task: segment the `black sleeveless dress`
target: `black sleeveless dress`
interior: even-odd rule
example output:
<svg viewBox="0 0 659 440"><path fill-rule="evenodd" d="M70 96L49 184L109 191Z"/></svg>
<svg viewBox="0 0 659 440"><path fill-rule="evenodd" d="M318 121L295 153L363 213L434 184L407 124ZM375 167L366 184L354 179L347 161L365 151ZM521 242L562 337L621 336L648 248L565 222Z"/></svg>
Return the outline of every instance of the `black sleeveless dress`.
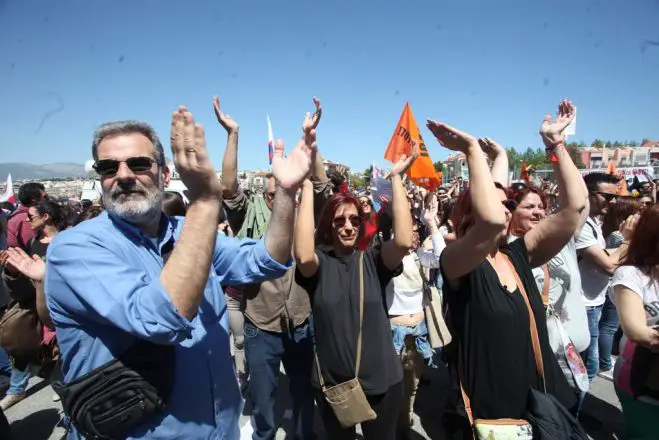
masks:
<svg viewBox="0 0 659 440"><path fill-rule="evenodd" d="M454 339L462 345L461 362L465 370L465 389L471 401L474 418L488 419L507 418L522 418L526 408L529 386L539 390L541 385L537 374L529 328L528 308L519 289L511 293L501 284L495 269L485 260L473 271L461 279L460 288L454 291L445 281L443 288L454 330ZM543 303L532 274L524 239L518 239L502 248L502 252L509 256L519 275L528 295L535 317L543 358L547 392L554 395L568 410L577 404L577 397L568 384L550 347ZM458 350L455 350L451 360L453 365L457 365Z"/></svg>

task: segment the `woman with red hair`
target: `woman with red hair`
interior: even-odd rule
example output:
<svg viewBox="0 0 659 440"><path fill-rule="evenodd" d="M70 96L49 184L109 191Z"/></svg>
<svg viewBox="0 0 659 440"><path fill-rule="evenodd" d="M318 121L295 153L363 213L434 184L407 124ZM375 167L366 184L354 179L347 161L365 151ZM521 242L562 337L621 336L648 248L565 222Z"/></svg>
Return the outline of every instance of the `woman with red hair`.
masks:
<svg viewBox="0 0 659 440"><path fill-rule="evenodd" d="M625 221L621 231L628 234L624 238L629 244L626 256L621 266L616 269L612 281L613 295L624 336L620 343L620 354L614 368L614 380L616 392L621 403L626 424L628 439L657 439L657 421L659 417L659 389L656 385L659 380L659 358L657 354L659 347L659 205L654 205Z"/></svg>
<svg viewBox="0 0 659 440"><path fill-rule="evenodd" d="M333 194L324 207L314 236L313 189L310 182L305 183L299 208L294 241L294 252L297 265L296 280L310 295L314 319L317 357L311 382L317 391L316 401L328 438L335 440L354 439L355 426L344 427L325 396L326 387L332 387L356 379L377 418L365 417L360 420L365 440L394 440L399 412L403 397L402 368L392 343L390 326L385 297L385 287L401 269L401 262L412 246L412 221L401 176L416 158L416 151L410 158L403 157L393 168L391 175L393 194L393 239L378 246L370 246L361 252L357 247L363 232L363 209L357 197L349 193Z"/></svg>
<svg viewBox="0 0 659 440"><path fill-rule="evenodd" d="M561 210L513 243L507 243L508 228L515 202L507 198L505 190L495 185L484 154L476 138L442 123L428 121L428 127L443 146L466 155L471 187L462 194L456 205L453 217L457 239L443 251L441 261L444 289L458 350L452 357L452 364L458 368L468 414L475 419L524 419L530 387L554 395L567 409L576 405L576 397L571 391L549 346L544 308L530 269L545 263L564 246L577 229L580 215L585 205L584 196L579 183L581 176L564 147L562 133L574 116L574 106L567 100L559 104L559 117L552 123L548 115L539 130L549 154L555 159L555 170L561 190ZM519 433L530 439L530 428L521 427ZM538 363L545 374L537 372L535 352L540 354Z"/></svg>
<svg viewBox="0 0 659 440"><path fill-rule="evenodd" d="M590 333L585 309L581 294L582 283L576 250L576 241L590 210L586 208L582 211L577 229L566 245L542 267L534 267L532 271L538 290L546 294L543 300L547 309L547 328L551 349L558 361L563 373L576 395L580 396L587 391L588 384L585 375L572 372L584 365L579 353L585 351L590 343ZM549 206L545 193L533 184L520 184L510 191L509 198L514 201L516 206L512 213L509 231L509 241L511 242L523 237L546 220ZM582 179L581 186L585 204L589 195Z"/></svg>

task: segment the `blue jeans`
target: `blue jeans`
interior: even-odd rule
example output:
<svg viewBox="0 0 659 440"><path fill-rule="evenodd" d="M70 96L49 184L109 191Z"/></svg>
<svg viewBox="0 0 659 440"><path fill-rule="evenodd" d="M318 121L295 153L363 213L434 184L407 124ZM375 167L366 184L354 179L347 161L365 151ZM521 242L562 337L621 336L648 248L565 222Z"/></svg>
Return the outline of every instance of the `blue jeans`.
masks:
<svg viewBox="0 0 659 440"><path fill-rule="evenodd" d="M597 306L587 306L586 308L590 337L590 344L586 351L582 352L581 355L587 370L588 376L591 382L595 379L599 370L599 323L602 312L603 305Z"/></svg>
<svg viewBox="0 0 659 440"><path fill-rule="evenodd" d="M12 367L11 375L10 380L10 385L6 393L8 395L20 395L25 394L31 374L29 368L25 371L21 371L16 369Z"/></svg>
<svg viewBox="0 0 659 440"><path fill-rule="evenodd" d="M245 339L245 353L250 375L249 393L253 406L251 418L254 431L252 440L275 440L277 428L275 421L275 400L281 363L283 363L289 382L289 389L292 399L294 435L286 437L298 440L315 439L314 426L314 397L311 381L314 355L313 346L313 332L310 318L294 329L293 334L272 332L261 330L245 317L244 335Z"/></svg>
<svg viewBox="0 0 659 440"><path fill-rule="evenodd" d="M612 348L615 336L620 324L616 308L613 302L607 294L606 300L603 306L599 323L599 339L598 343L599 353L599 366L600 370L610 370L613 366L611 359Z"/></svg>
<svg viewBox="0 0 659 440"><path fill-rule="evenodd" d="M12 367L11 362L6 352L3 348L0 347L0 374L7 375L5 376L10 376L12 371Z"/></svg>
<svg viewBox="0 0 659 440"><path fill-rule="evenodd" d="M592 306L586 307L589 328L591 341L587 350L581 354L587 370L590 381L594 380L600 370L607 370L612 367L611 358L611 353L614 337L619 325L619 322L616 309L609 297L607 296L605 303L598 306Z"/></svg>

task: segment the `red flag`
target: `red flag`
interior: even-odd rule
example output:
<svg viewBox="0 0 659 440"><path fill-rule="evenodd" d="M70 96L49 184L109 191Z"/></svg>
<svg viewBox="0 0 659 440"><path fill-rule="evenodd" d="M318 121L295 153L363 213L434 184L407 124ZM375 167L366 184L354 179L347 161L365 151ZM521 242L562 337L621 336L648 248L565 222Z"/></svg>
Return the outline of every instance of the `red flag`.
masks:
<svg viewBox="0 0 659 440"><path fill-rule="evenodd" d="M527 170L527 166L525 160L522 165L521 171L520 174L520 180L522 180L526 182L530 182L530 177Z"/></svg>

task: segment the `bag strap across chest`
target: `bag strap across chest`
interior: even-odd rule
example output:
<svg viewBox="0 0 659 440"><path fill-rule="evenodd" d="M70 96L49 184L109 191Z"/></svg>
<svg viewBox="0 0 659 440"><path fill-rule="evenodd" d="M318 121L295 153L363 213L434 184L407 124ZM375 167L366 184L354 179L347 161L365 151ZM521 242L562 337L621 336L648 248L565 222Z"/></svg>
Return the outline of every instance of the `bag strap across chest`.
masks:
<svg viewBox="0 0 659 440"><path fill-rule="evenodd" d="M542 390L546 394L546 386L541 347L534 314L530 302L528 295L518 273L508 255L501 253L513 274L520 292L525 302L529 319L529 329L537 372L542 384ZM470 400L464 388L465 381L464 380L463 365L460 363L463 356L462 344L460 344L458 356L458 372L461 392L465 406L465 409L471 425L474 426L474 420ZM546 264L543 269L546 270L545 275L545 283L543 287L543 303L546 295L548 302L549 279Z"/></svg>

